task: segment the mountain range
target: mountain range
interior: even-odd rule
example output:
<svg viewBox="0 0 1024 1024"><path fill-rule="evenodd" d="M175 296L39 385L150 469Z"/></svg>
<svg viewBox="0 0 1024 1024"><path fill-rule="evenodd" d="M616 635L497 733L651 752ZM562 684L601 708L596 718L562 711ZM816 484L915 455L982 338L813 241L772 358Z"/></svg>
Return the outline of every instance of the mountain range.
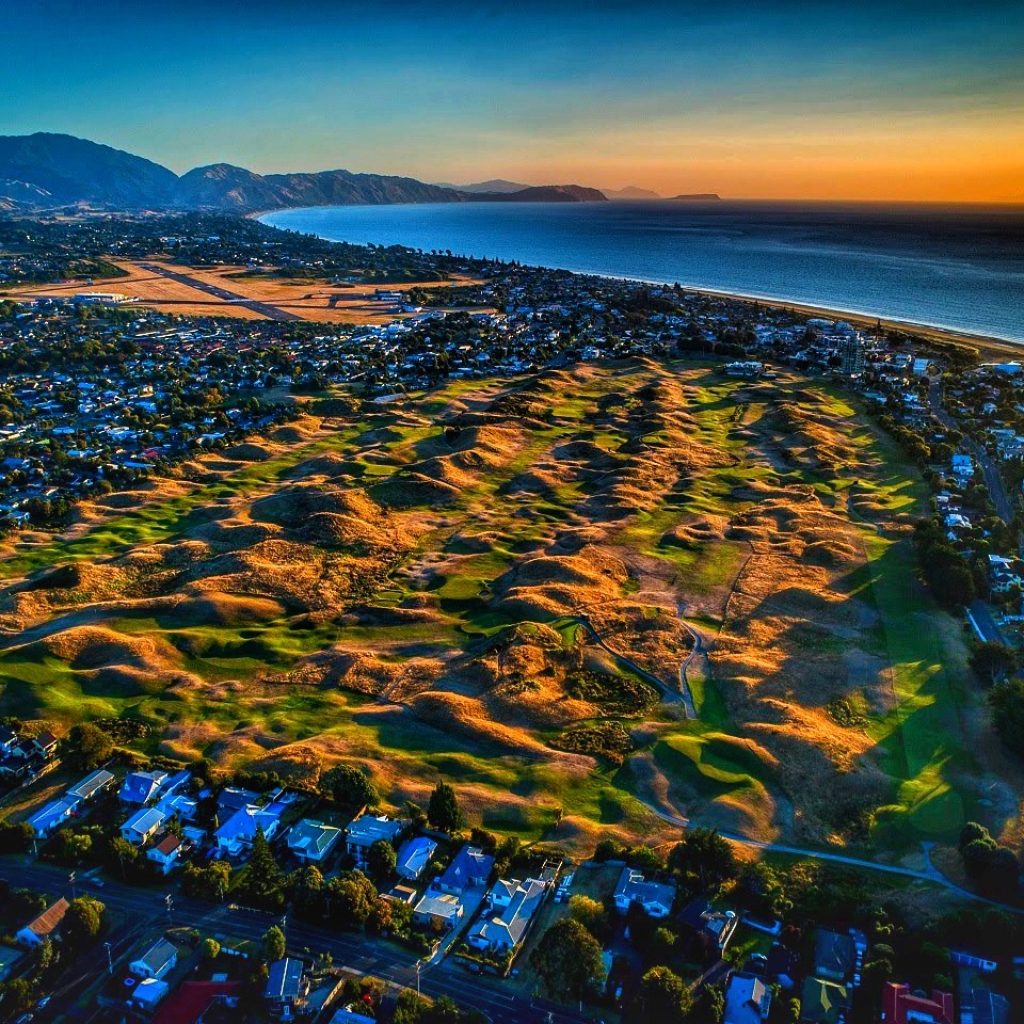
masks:
<svg viewBox="0 0 1024 1024"><path fill-rule="evenodd" d="M83 205L111 209L210 209L243 212L305 206L486 201L551 202L587 202L607 200L601 191L576 185L529 186L498 180L464 188L424 183L413 178L336 170L263 175L224 162L196 168L180 176L167 168L139 156L66 134L38 133L25 136L0 136L0 210L22 210Z"/></svg>
<svg viewBox="0 0 1024 1024"><path fill-rule="evenodd" d="M435 183L442 187L473 195L496 193L507 194L520 193L532 187L525 184L504 179L491 179L480 182L460 185L446 182ZM644 199L658 199L662 197L657 192L636 186L627 186L621 189L601 188L597 190L608 200ZM546 188L556 187L567 188L579 186L542 186Z"/></svg>

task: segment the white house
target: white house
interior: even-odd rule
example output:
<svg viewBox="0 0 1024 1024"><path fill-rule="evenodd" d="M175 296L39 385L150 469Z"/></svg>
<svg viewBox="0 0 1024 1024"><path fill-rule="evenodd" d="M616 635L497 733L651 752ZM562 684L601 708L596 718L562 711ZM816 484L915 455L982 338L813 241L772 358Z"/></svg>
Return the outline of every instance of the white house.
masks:
<svg viewBox="0 0 1024 1024"><path fill-rule="evenodd" d="M155 808L141 808L135 812L122 824L120 831L122 838L135 845L143 845L159 830L166 820L166 816L160 811Z"/></svg>
<svg viewBox="0 0 1024 1024"><path fill-rule="evenodd" d="M650 917L661 919L666 917L670 914L676 894L675 886L646 881L644 876L639 870L624 866L614 893L614 900L617 910L624 915L632 904L640 905Z"/></svg>
<svg viewBox="0 0 1024 1024"><path fill-rule="evenodd" d="M169 774L163 771L139 772L130 772L126 775L119 792L119 799L124 803L131 805L144 805L156 797Z"/></svg>
<svg viewBox="0 0 1024 1024"><path fill-rule="evenodd" d="M469 931L466 942L478 949L506 953L520 944L533 918L542 904L548 886L538 879L529 879L524 882L502 880L492 889L493 897L489 900L491 911L500 909L500 913L485 913Z"/></svg>
<svg viewBox="0 0 1024 1024"><path fill-rule="evenodd" d="M177 947L166 939L160 938L140 957L129 964L129 972L139 978L150 978L159 980L172 970L177 963Z"/></svg>
<svg viewBox="0 0 1024 1024"><path fill-rule="evenodd" d="M98 769L85 777L67 791L68 796L79 800L86 801L93 799L96 795L109 787L114 782L114 775L109 771L102 769Z"/></svg>
<svg viewBox="0 0 1024 1024"><path fill-rule="evenodd" d="M462 919L465 909L459 896L447 893L438 893L432 890L428 891L413 908L413 918L418 924L431 925L447 931L454 927L456 923Z"/></svg>
<svg viewBox="0 0 1024 1024"><path fill-rule="evenodd" d="M364 814L352 821L347 828L346 850L356 861L357 865L364 866L369 848L377 841L382 839L393 843L405 826L404 822L391 819L384 815L376 816Z"/></svg>
<svg viewBox="0 0 1024 1024"><path fill-rule="evenodd" d="M287 836L287 845L290 852L298 859L306 863L322 863L343 835L341 829L314 819L303 819L290 829Z"/></svg>

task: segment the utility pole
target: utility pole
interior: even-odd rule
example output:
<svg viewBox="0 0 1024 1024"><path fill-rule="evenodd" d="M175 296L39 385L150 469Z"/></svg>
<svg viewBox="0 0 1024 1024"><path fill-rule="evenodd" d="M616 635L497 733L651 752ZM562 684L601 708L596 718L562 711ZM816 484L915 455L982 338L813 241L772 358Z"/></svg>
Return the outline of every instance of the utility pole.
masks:
<svg viewBox="0 0 1024 1024"><path fill-rule="evenodd" d="M417 995L419 997L421 996L420 985L420 977L422 966L422 960L417 960L415 966L416 977Z"/></svg>
<svg viewBox="0 0 1024 1024"><path fill-rule="evenodd" d="M168 924L169 926L171 922L171 913L173 905L173 898L171 893L167 893L165 897L165 904L167 912Z"/></svg>
<svg viewBox="0 0 1024 1024"><path fill-rule="evenodd" d="M111 943L108 941L103 943L106 950L108 959L108 973L112 976L113 972L112 952Z"/></svg>
<svg viewBox="0 0 1024 1024"><path fill-rule="evenodd" d="M68 877L68 882L71 888L72 896L73 901L76 897L76 880L77 876L75 871L70 871Z"/></svg>

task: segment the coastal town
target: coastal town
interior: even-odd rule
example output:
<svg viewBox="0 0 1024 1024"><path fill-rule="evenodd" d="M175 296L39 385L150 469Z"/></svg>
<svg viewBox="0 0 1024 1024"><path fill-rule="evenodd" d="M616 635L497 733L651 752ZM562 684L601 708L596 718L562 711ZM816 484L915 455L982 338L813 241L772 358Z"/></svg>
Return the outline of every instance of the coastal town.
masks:
<svg viewBox="0 0 1024 1024"><path fill-rule="evenodd" d="M1013 852L973 821L960 834L964 898L925 935L905 925L906 891L865 900L857 866L826 861L755 860L716 830L689 826L668 850L603 841L585 859L488 831L463 813L458 788L440 780L426 805L398 809L357 767L336 766L305 788L269 774L168 758L131 719L100 719L61 730L49 720L9 716L0 727L0 1016L4 1020L156 1021L287 1020L333 1023L476 1021L573 1023L604 1020L707 1024L1009 1024L1024 989L1021 866ZM722 379L769 385L780 372L799 371L850 397L915 468L928 490L931 514L914 525L920 577L969 638L972 669L987 689L1007 758L1024 754L1020 649L1024 646L1024 571L1020 543L1024 473L1024 365L1010 358L889 325L842 319L667 285L646 284L405 249L338 245L238 218L196 215L0 221L0 518L11 552L75 526L81 505L146 481L190 477L199 461L296 419L306 402L333 400L351 410L393 408L444 383L508 378L638 358L704 366ZM245 316L232 315L233 298L189 314L130 292L124 261L181 268L233 267ZM322 319L241 291L250 282L285 277L363 293L373 315L356 322Z"/></svg>

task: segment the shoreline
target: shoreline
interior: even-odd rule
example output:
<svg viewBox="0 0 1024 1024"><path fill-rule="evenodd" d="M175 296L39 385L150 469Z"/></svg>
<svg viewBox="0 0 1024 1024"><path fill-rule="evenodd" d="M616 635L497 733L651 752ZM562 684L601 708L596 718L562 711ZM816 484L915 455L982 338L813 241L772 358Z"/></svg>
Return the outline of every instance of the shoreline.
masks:
<svg viewBox="0 0 1024 1024"><path fill-rule="evenodd" d="M874 328L879 323L886 329L912 334L926 341L940 342L975 348L983 355L987 353L997 356L1024 355L1024 339L1017 341L1001 337L976 333L964 329L898 318L890 315L876 314L825 305L812 300L790 299L673 281L659 280L563 267L553 267L538 263L522 264L537 269L571 273L575 275L667 287L678 285L683 291L781 310L791 310L799 314L846 321L857 326ZM295 209L318 209L322 207L287 208L248 212L245 216L263 224L265 217ZM307 232L325 241L359 245L364 243L349 243L312 232ZM281 230L295 230L267 223L266 226ZM410 246L404 247L422 253L427 251ZM458 254L460 258L475 259L464 254Z"/></svg>

